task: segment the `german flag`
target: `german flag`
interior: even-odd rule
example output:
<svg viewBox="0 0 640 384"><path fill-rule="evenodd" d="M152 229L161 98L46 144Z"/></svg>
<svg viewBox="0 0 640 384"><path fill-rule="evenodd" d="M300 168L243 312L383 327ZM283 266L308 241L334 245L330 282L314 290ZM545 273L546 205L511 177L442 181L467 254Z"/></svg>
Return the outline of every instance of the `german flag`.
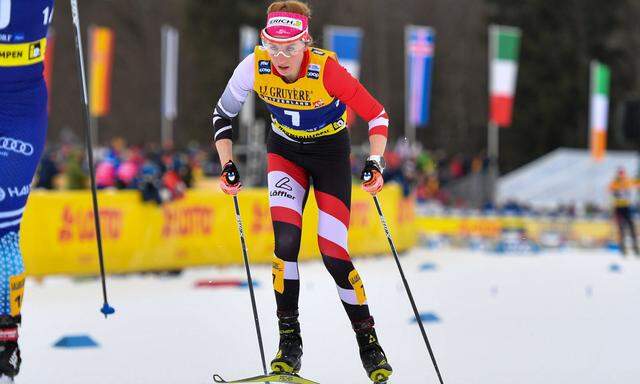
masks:
<svg viewBox="0 0 640 384"><path fill-rule="evenodd" d="M100 117L108 115L110 111L111 81L114 50L114 34L112 28L92 26L89 31L90 47L90 108L92 117Z"/></svg>

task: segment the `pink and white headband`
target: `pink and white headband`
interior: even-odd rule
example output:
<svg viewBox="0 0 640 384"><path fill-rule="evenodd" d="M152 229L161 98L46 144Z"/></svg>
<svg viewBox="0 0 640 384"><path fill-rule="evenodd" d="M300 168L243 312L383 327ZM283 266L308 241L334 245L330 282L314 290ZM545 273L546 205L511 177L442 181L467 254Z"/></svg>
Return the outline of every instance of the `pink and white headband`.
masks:
<svg viewBox="0 0 640 384"><path fill-rule="evenodd" d="M305 40L309 40L308 25L308 18L305 16L300 14L288 12L272 12L268 14L266 27L261 32L261 37L269 42L282 43L286 43L295 41L299 39Z"/></svg>

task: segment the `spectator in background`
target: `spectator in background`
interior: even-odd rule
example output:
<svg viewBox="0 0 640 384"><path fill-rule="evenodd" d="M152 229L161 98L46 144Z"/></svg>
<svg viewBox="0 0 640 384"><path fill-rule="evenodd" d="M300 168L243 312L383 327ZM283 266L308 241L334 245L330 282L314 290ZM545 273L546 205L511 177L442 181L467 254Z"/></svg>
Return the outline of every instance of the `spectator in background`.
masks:
<svg viewBox="0 0 640 384"><path fill-rule="evenodd" d="M148 157L146 157L139 174L138 181L138 188L141 192L143 201L154 201L158 204L162 203L160 192L162 187L161 170L157 163Z"/></svg>
<svg viewBox="0 0 640 384"><path fill-rule="evenodd" d="M476 174L480 173L484 171L484 154L480 153L474 157L471 163L471 172L475 174Z"/></svg>
<svg viewBox="0 0 640 384"><path fill-rule="evenodd" d="M83 169L83 154L81 150L69 150L66 159L65 167L66 185L67 189L72 190L76 190L85 189L87 186L87 177Z"/></svg>
<svg viewBox="0 0 640 384"><path fill-rule="evenodd" d="M626 255L625 236L625 232L628 230L632 240L633 249L636 256L640 257L640 251L637 240L634 222L633 222L631 209L632 201L631 203L633 189L638 186L638 182L627 177L625 169L621 167L618 170L614 179L610 184L609 189L613 197L614 215L618 227L619 235L619 246L623 255Z"/></svg>
<svg viewBox="0 0 640 384"><path fill-rule="evenodd" d="M98 189L111 188L116 186L116 168L112 160L106 160L98 163L96 167L96 185Z"/></svg>
<svg viewBox="0 0 640 384"><path fill-rule="evenodd" d="M458 154L451 160L451 161L449 165L449 170L451 178L454 180L461 178L464 174L464 163L462 155Z"/></svg>
<svg viewBox="0 0 640 384"><path fill-rule="evenodd" d="M162 179L161 196L164 201L170 201L182 198L186 189L185 183L181 177L181 174L185 174L188 166L186 159L179 154L169 150L162 158L165 170L162 174L161 181Z"/></svg>
<svg viewBox="0 0 640 384"><path fill-rule="evenodd" d="M180 178L179 174L173 169L169 169L162 177L162 195L163 201L171 201L183 198L186 188L185 184Z"/></svg>
<svg viewBox="0 0 640 384"><path fill-rule="evenodd" d="M116 172L116 176L117 180L116 182L118 189L127 189L136 188L135 182L139 169L139 167L133 159L127 159L119 166Z"/></svg>
<svg viewBox="0 0 640 384"><path fill-rule="evenodd" d="M386 163L386 167L384 175L385 182L395 181L396 182L402 184L404 183L404 177L402 173L402 160L398 152L394 151L387 151L384 156Z"/></svg>
<svg viewBox="0 0 640 384"><path fill-rule="evenodd" d="M54 179L60 172L56 164L52 158L51 152L46 152L44 156L42 157L38 171L36 188L41 188L45 189L50 190L54 189Z"/></svg>

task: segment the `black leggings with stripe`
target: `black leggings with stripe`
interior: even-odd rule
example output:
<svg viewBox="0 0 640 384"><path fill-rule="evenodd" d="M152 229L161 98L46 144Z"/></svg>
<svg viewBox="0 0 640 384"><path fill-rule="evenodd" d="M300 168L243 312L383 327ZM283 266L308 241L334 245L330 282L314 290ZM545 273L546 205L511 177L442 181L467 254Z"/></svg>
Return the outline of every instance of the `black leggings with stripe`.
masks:
<svg viewBox="0 0 640 384"><path fill-rule="evenodd" d="M347 241L350 213L351 188L352 182L350 168L350 142L348 132L344 131L326 139L312 143L301 143L289 141L270 131L268 142L268 184L270 208L275 238L275 246L273 264L273 283L279 313L289 313L298 309L299 279L297 259L300 247L302 224L302 215L311 184L312 184L319 211L318 232L317 236L319 248L325 265L336 283L339 296L352 323L358 323L369 319L370 315L362 282L349 256Z"/></svg>

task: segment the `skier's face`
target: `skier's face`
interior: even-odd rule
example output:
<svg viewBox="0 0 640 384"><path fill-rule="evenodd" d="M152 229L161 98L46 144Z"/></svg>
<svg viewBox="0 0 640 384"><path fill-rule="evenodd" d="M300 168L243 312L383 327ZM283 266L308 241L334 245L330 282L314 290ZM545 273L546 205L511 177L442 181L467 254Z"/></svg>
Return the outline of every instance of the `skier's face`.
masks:
<svg viewBox="0 0 640 384"><path fill-rule="evenodd" d="M280 74L290 80L295 80L300 70L300 67L304 57L304 53L306 46L301 40L296 42L287 44L277 44L275 43L263 44L267 49L274 65Z"/></svg>

